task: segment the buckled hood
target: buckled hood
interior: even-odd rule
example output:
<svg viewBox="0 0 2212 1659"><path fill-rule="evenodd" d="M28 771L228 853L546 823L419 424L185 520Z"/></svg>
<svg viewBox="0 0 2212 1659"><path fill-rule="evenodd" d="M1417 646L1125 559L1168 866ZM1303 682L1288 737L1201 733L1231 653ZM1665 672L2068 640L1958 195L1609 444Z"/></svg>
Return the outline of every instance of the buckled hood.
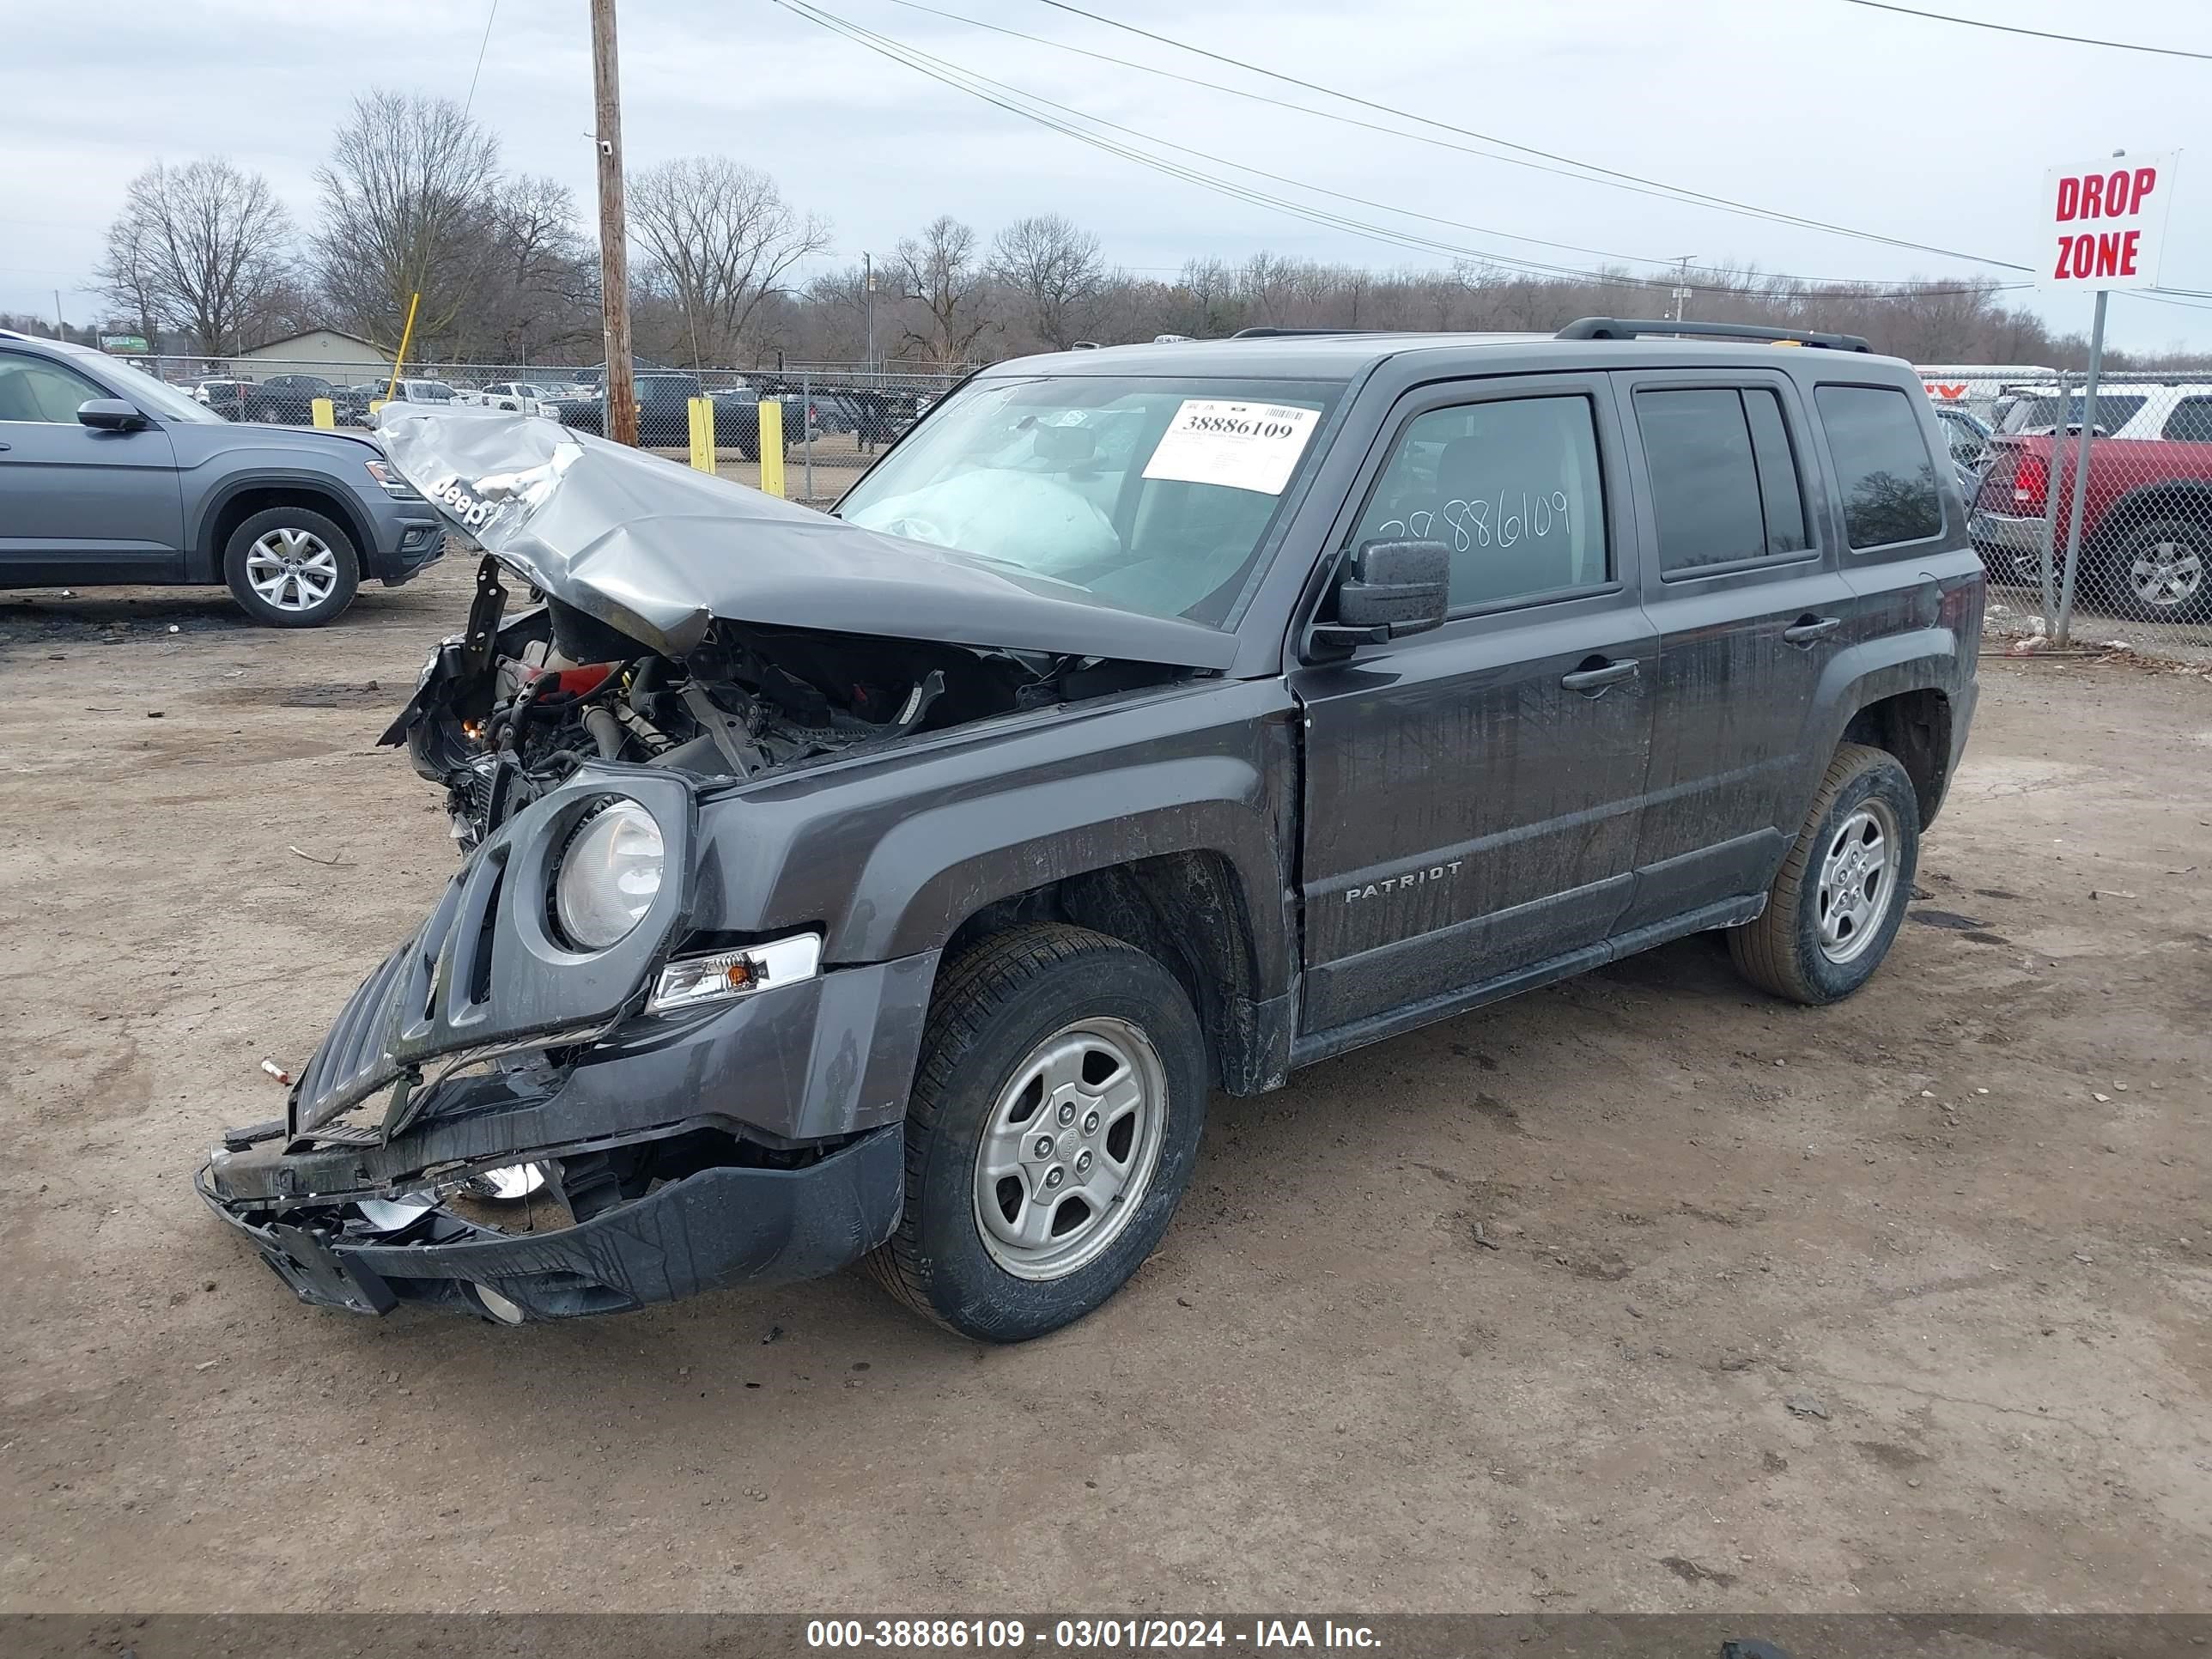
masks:
<svg viewBox="0 0 2212 1659"><path fill-rule="evenodd" d="M699 645L713 619L1204 669L1226 669L1234 656L1234 637L1197 623L1119 610L1077 586L1019 572L981 558L857 526L684 465L535 417L484 409L437 409L394 403L380 411L379 433L392 464L453 524L535 586L666 656L682 658Z"/></svg>

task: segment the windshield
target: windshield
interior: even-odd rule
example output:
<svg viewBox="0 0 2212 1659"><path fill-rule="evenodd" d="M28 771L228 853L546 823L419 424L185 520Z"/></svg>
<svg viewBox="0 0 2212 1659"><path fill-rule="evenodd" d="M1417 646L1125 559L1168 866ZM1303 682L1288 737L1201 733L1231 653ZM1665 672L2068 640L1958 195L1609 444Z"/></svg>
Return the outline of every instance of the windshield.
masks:
<svg viewBox="0 0 2212 1659"><path fill-rule="evenodd" d="M1316 431L1342 387L1310 381L1243 381L1090 375L975 381L945 404L847 494L836 513L853 524L949 548L1079 587L1120 609L1225 627L1232 618L1285 495L1310 459Z"/></svg>
<svg viewBox="0 0 2212 1659"><path fill-rule="evenodd" d="M93 361L118 375L123 395L139 405L143 410L167 420L195 423L226 423L222 416L195 399L187 390L169 386L137 365L106 353L78 349L76 354Z"/></svg>
<svg viewBox="0 0 2212 1659"><path fill-rule="evenodd" d="M2039 395L2023 398L2005 411L2002 428L2007 434L2051 429L2057 422L2061 402L2056 395ZM2146 396L2100 395L2096 399L2097 416L2095 424L2106 433L2115 431L2145 405ZM2084 397L2077 393L2065 399L2066 422L2069 428L2081 425L2086 404Z"/></svg>

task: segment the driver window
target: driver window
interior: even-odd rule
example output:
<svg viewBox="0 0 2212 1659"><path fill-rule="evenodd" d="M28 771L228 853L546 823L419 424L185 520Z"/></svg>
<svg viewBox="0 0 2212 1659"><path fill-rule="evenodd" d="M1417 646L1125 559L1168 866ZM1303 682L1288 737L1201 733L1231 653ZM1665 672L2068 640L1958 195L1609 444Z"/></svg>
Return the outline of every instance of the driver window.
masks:
<svg viewBox="0 0 2212 1659"><path fill-rule="evenodd" d="M87 401L108 398L111 394L64 368L35 359L0 353L0 422L76 424L79 405Z"/></svg>
<svg viewBox="0 0 2212 1659"><path fill-rule="evenodd" d="M1577 394L1494 400L1427 411L1406 427L1357 527L1353 542L1402 538L1440 541L1451 551L1450 604L1455 610L1566 590L1603 586L1610 579L1594 412L1588 397Z"/></svg>

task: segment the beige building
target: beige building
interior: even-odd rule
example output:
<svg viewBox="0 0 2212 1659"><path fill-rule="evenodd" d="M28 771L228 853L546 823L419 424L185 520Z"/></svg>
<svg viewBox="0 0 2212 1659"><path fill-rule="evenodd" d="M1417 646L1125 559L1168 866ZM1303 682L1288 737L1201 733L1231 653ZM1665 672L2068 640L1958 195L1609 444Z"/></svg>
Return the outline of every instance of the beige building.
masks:
<svg viewBox="0 0 2212 1659"><path fill-rule="evenodd" d="M319 328L264 343L233 355L229 361L234 373L259 380L278 374L300 373L317 374L338 384L351 384L389 377L393 368L393 357L370 342L332 329Z"/></svg>

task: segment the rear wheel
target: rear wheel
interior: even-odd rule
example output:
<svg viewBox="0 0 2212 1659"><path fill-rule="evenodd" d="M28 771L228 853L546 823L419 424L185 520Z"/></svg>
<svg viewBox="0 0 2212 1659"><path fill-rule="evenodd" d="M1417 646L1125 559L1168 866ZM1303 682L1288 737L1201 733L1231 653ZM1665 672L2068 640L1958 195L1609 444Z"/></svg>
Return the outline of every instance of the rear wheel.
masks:
<svg viewBox="0 0 2212 1659"><path fill-rule="evenodd" d="M2110 593L2087 597L2110 599L2118 613L2133 619L2157 622L2196 621L2212 616L2212 534L2187 519L2154 520L2130 532L2108 565Z"/></svg>
<svg viewBox="0 0 2212 1659"><path fill-rule="evenodd" d="M238 604L258 622L280 627L319 626L333 620L348 607L358 589L359 557L349 535L330 517L304 507L284 506L252 514L236 527L226 545L223 567L226 581Z"/></svg>
<svg viewBox="0 0 2212 1659"><path fill-rule="evenodd" d="M1728 933L1734 964L1750 981L1777 995L1811 1006L1835 1001L1859 989L1879 968L1896 935L1917 868L1919 814L1911 780L1897 760L1884 750L1854 744L1840 745L1813 799L1803 828L1770 887L1766 910L1756 920Z"/></svg>
<svg viewBox="0 0 2212 1659"><path fill-rule="evenodd" d="M962 1334L1006 1343L1042 1335L1091 1312L1120 1289L1159 1242L1190 1179L1208 1091L1205 1044L1196 1016L1180 985L1161 963L1130 945L1080 927L1034 924L985 939L946 967L933 1006L908 1118L906 1205L900 1229L868 1261L874 1275L909 1307Z"/></svg>

